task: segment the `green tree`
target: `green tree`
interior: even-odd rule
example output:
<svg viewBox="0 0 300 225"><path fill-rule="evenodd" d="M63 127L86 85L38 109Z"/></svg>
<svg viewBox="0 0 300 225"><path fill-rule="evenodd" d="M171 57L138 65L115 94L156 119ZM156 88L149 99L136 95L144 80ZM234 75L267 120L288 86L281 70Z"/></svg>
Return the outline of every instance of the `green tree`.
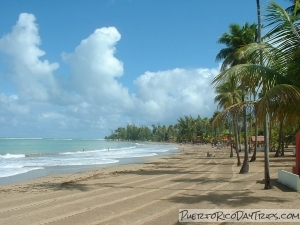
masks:
<svg viewBox="0 0 300 225"><path fill-rule="evenodd" d="M237 81L234 76L229 76L227 80L223 83L222 83L215 88L216 96L214 100L216 102L218 102L218 107L225 109L234 105L240 102L241 102L241 94L242 94L241 90L238 85ZM237 124L238 116L237 112L229 112L228 116L232 119L231 123L233 124L235 139L235 147L237 155L237 166L240 166L241 164L239 153L238 148L239 150L238 141L238 133ZM232 157L232 150L230 156Z"/></svg>
<svg viewBox="0 0 300 225"><path fill-rule="evenodd" d="M228 68L232 67L236 65L243 64L249 62L249 58L244 55L240 50L243 47L248 45L248 44L256 42L257 34L257 26L255 23L251 25L245 23L242 27L237 24L231 24L229 27L229 33L225 33L219 38L218 43L225 44L226 48L222 49L216 56L216 60L224 60L221 67L221 71L225 71ZM247 129L247 116L246 107L243 107L244 139L245 145L245 155L242 167L239 173L248 173L249 169L249 163ZM241 99L244 103L246 94L245 91L246 89L244 80L240 80L238 85L242 88L242 97Z"/></svg>
<svg viewBox="0 0 300 225"><path fill-rule="evenodd" d="M245 58L242 54L238 54L238 50L242 47L250 43L253 43L256 39L256 33L257 25L254 23L250 25L246 22L242 27L238 24L234 23L229 25L229 33L223 33L221 37L218 39L218 43L227 45L226 46L226 48L221 49L219 53L217 55L215 60L219 61L223 60L221 67L221 71L223 71L233 66L247 62L247 58Z"/></svg>

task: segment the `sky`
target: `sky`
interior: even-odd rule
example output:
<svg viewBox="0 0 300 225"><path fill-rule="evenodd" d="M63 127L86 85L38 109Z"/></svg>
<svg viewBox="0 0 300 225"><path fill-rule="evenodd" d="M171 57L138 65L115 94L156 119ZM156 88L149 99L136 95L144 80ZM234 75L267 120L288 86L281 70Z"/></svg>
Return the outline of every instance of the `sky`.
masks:
<svg viewBox="0 0 300 225"><path fill-rule="evenodd" d="M211 117L218 106L214 102L215 93L211 81L219 72L220 62L215 61L216 55L225 46L217 43L218 39L228 28L231 23L257 23L256 0L85 0L0 0L0 137L83 138L103 138L119 127L126 127L129 123L137 126L166 125L176 124L179 117L190 116ZM290 3L286 0L274 0L285 9ZM263 16L269 0L260 0Z"/></svg>

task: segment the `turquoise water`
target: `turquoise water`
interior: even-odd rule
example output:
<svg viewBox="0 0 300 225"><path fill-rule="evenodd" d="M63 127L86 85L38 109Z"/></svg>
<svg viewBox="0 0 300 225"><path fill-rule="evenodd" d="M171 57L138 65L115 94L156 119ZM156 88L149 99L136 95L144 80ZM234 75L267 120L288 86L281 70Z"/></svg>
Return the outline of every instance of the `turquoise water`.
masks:
<svg viewBox="0 0 300 225"><path fill-rule="evenodd" d="M153 156L177 149L175 146L162 144L127 142L122 142L110 141L99 139L90 140L86 139L60 139L20 138L0 138L0 178L16 176L34 171L40 171L52 168L78 167L116 164L123 159L129 159Z"/></svg>

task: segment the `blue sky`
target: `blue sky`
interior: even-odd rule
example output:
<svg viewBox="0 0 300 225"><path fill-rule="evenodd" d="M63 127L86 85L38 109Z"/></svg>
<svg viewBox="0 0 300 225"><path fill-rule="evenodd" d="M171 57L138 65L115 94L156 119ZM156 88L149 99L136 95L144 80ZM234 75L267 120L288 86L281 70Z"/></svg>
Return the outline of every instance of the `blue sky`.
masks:
<svg viewBox="0 0 300 225"><path fill-rule="evenodd" d="M256 0L95 0L83 1L59 0L0 0L0 137L45 137L102 138L118 127L133 124L150 126L154 124L168 125L176 123L178 118L185 115L211 117L216 108L214 101L214 92L210 83L219 71L219 62L215 62L215 56L224 46L217 43L218 38L228 30L229 24L234 23L257 22ZM285 8L291 4L286 0L274 1ZM269 0L261 0L262 15Z"/></svg>

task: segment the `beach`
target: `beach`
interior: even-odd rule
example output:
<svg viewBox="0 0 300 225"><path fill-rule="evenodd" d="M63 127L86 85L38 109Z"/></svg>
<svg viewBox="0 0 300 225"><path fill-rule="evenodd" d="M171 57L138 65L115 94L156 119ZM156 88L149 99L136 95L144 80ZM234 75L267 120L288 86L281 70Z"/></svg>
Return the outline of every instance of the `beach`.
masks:
<svg viewBox="0 0 300 225"><path fill-rule="evenodd" d="M160 224L197 224L195 223L178 223L179 209L299 209L299 193L277 182L278 169L284 169L290 171L295 162L295 158L292 154L292 148L287 149L284 157L275 158L273 152L270 153L270 167L273 189L264 190L264 173L263 152L258 152L256 161L250 163L250 171L246 174L239 174L240 167L236 166L236 157L229 158L230 148L221 149L213 148L209 145L177 145L180 151L171 155L148 158L145 163L121 165L101 168L70 174L50 175L23 182L0 185L0 224L26 225L49 224L53 225L66 224L78 225L115 224L145 224L149 225ZM212 157L207 157L207 150L211 153ZM230 223L208 223L212 224L232 224ZM243 152L240 157L243 161Z"/></svg>

